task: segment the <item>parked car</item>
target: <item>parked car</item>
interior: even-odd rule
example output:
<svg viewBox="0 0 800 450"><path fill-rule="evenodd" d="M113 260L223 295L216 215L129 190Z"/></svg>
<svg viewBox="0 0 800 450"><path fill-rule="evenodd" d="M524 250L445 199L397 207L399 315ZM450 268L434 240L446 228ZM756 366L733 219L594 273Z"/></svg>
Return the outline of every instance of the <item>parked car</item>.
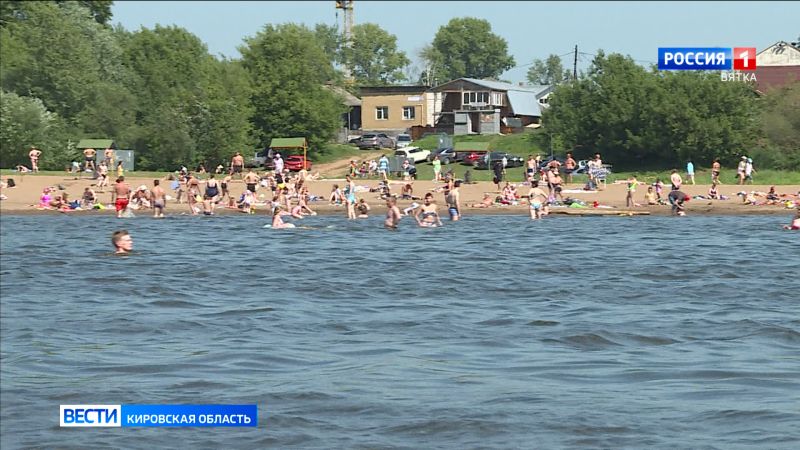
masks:
<svg viewBox="0 0 800 450"><path fill-rule="evenodd" d="M299 171L304 169L310 171L312 166L312 162L308 159L307 159L302 155L288 155L285 159L284 165L285 169L292 171Z"/></svg>
<svg viewBox="0 0 800 450"><path fill-rule="evenodd" d="M588 169L588 164L589 160L581 160L577 161L577 166L574 171L573 174L583 174L587 173Z"/></svg>
<svg viewBox="0 0 800 450"><path fill-rule="evenodd" d="M410 146L413 141L410 135L406 134L399 134L396 139L396 147L397 149L406 147Z"/></svg>
<svg viewBox="0 0 800 450"><path fill-rule="evenodd" d="M478 169L487 169L492 168L497 161L501 161L505 157L507 161L506 166L507 168L520 167L524 164L524 158L505 152L489 152L489 157L488 166L485 156L479 159L474 163L477 170Z"/></svg>
<svg viewBox="0 0 800 450"><path fill-rule="evenodd" d="M456 154L451 146L435 150L430 153L427 159L431 163L437 155L439 157L441 164L445 165L457 161Z"/></svg>
<svg viewBox="0 0 800 450"><path fill-rule="evenodd" d="M463 157L462 163L468 165L475 165L476 161L480 159L484 158L487 152L483 151L474 151L470 152Z"/></svg>
<svg viewBox="0 0 800 450"><path fill-rule="evenodd" d="M422 162L426 161L430 154L430 150L425 150L418 147L406 147L395 150L394 156L401 156L406 158L415 163Z"/></svg>
<svg viewBox="0 0 800 450"><path fill-rule="evenodd" d="M385 133L368 133L363 135L357 145L361 149L369 149L390 148L394 148L394 140L386 135Z"/></svg>
<svg viewBox="0 0 800 450"><path fill-rule="evenodd" d="M269 149L264 149L255 152L253 158L249 158L245 159L244 166L246 168L257 168L264 167L266 163L270 160L269 155Z"/></svg>
<svg viewBox="0 0 800 450"><path fill-rule="evenodd" d="M348 144L355 145L357 145L361 140L362 136L353 136L355 137L350 137L348 140Z"/></svg>

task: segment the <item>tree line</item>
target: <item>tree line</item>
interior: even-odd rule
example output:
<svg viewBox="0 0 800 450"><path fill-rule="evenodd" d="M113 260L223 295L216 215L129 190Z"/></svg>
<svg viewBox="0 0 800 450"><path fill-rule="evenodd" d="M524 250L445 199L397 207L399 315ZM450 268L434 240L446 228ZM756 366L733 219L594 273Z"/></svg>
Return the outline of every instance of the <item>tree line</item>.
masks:
<svg viewBox="0 0 800 450"><path fill-rule="evenodd" d="M397 38L373 23L355 25L351 45L344 45L336 28L320 23L312 28L292 23L264 26L258 33L243 40L237 59L213 57L200 39L180 26L158 26L131 31L111 24L111 0L35 2L2 1L0 9L0 168L26 163L29 146L34 145L45 152L40 164L44 169L62 169L81 153L74 147L80 138L112 138L120 148L135 150L137 170L174 170L181 164L205 162L208 167L229 160L232 154L265 147L274 136L302 136L308 139L312 154L331 141L342 124L343 102L326 84L339 85L358 95L359 87L405 83L439 84L460 77L497 79L516 64L504 39L493 33L488 20L456 17L440 28L420 54L422 69L411 68L408 56L397 48ZM527 76L531 82L561 84L552 97L552 105L545 118L545 129L557 148L591 147L638 161L644 159L706 158L723 147L734 153L744 146L761 149L764 162L783 168L798 164L797 149L787 157L782 151L800 140L786 134L798 129L792 101L779 96L756 99L750 90L732 85L723 86L702 75L663 75L646 71L620 55L598 58L591 71L572 81L553 54L546 62L535 61ZM353 82L343 79L342 66L350 66ZM669 90L680 89L687 97L680 99Z"/></svg>

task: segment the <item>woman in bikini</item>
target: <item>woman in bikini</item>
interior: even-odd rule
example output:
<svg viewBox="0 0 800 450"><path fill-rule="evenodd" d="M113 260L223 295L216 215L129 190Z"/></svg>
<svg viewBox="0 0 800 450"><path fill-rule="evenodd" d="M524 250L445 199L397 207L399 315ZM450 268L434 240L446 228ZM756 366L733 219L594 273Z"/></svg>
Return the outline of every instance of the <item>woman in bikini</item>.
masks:
<svg viewBox="0 0 800 450"><path fill-rule="evenodd" d="M416 209L415 218L419 226L424 227L434 227L443 226L437 210L438 208L436 204L433 200L433 194L427 193L424 198L424 202L422 206Z"/></svg>

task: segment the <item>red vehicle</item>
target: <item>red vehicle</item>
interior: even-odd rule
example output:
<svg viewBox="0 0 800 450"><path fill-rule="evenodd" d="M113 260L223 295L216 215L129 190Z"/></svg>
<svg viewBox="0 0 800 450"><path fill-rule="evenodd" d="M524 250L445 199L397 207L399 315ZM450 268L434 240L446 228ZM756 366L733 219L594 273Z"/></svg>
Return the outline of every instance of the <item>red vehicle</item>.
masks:
<svg viewBox="0 0 800 450"><path fill-rule="evenodd" d="M285 160L284 165L285 169L292 171L299 171L305 168L305 170L310 171L312 166L312 162L308 159L304 159L304 155L288 155Z"/></svg>
<svg viewBox="0 0 800 450"><path fill-rule="evenodd" d="M484 158L487 152L476 152L474 151L464 156L463 161L464 164L469 165L476 165L478 160Z"/></svg>

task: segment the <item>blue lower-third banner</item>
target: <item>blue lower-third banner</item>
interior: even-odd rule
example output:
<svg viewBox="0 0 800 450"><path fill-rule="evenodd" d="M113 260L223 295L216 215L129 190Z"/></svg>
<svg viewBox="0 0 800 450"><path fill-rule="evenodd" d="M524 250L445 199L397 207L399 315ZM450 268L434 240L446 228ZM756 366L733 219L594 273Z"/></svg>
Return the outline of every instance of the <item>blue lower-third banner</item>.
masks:
<svg viewBox="0 0 800 450"><path fill-rule="evenodd" d="M149 405L141 404L119 405L82 405L60 405L60 427L257 427L258 415L257 405L253 404L235 405Z"/></svg>

